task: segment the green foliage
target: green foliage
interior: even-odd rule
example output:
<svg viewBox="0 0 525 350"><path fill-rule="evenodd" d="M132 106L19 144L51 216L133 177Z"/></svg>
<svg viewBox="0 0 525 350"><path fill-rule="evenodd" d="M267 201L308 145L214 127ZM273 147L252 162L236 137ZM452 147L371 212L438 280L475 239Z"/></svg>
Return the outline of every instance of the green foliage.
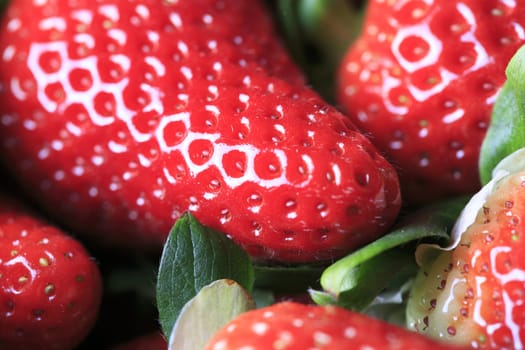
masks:
<svg viewBox="0 0 525 350"><path fill-rule="evenodd" d="M160 320L164 333L168 336L171 332L180 312L187 302L197 295L202 288L217 280L228 279L235 281L248 291L252 291L254 280L253 266L249 257L246 252L232 241L224 234L204 226L198 222L196 218L187 212L178 219L170 233L164 248L161 258L157 281L156 297Z"/></svg>
<svg viewBox="0 0 525 350"><path fill-rule="evenodd" d="M416 274L418 267L415 258L415 247L422 242L432 242L444 244L448 243L451 229L467 201L467 197L460 197L438 203L408 216L393 231L332 264L321 275L321 291L311 290L311 297L319 304L333 304L358 311L362 311L366 308L383 292L401 288L404 284Z"/></svg>
<svg viewBox="0 0 525 350"><path fill-rule="evenodd" d="M525 147L525 45L518 50L509 63L506 70L507 79L503 87L498 96L492 112L491 123L488 130L480 151L479 168L481 181L484 185L491 180L493 170L502 159L519 149Z"/></svg>

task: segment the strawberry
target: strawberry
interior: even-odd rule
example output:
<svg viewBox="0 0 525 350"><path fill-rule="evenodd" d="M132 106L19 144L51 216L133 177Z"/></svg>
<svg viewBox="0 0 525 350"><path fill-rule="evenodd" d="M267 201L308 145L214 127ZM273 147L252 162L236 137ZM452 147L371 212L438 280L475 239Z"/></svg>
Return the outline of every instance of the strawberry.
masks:
<svg viewBox="0 0 525 350"><path fill-rule="evenodd" d="M281 44L262 1L206 0L193 1L51 0L45 2L13 0L9 7L0 30L1 74L0 155L27 192L57 220L75 232L85 233L109 244L140 249L160 248L175 220L189 210L203 224L228 234L256 259L290 262L318 261L339 256L383 234L397 216L401 202L397 172L347 118L310 89Z"/></svg>
<svg viewBox="0 0 525 350"><path fill-rule="evenodd" d="M390 350L399 349L407 350L424 349L463 349L452 345L441 343L402 328L365 315L334 306L321 306L307 305L291 302L282 302L276 304L246 312L242 314L219 330L208 343L205 350L232 350L249 349L253 350L280 349L292 350L319 349L343 350L344 349Z"/></svg>
<svg viewBox="0 0 525 350"><path fill-rule="evenodd" d="M10 197L0 194L0 349L40 349L47 350L72 349L86 337L97 319L102 295L102 285L100 272L97 265L80 242L45 221Z"/></svg>
<svg viewBox="0 0 525 350"><path fill-rule="evenodd" d="M404 200L410 205L417 205L448 196L473 193L481 187L477 170L479 151L488 127L491 111L497 95L505 80L505 67L514 53L525 41L525 1L480 2L475 0L457 1L445 0L423 1L416 0L398 1L370 0L361 36L348 50L338 69L337 101L351 119L398 168Z"/></svg>
<svg viewBox="0 0 525 350"><path fill-rule="evenodd" d="M470 345L478 349L523 349L525 345L525 315L524 311L525 299L525 246L524 242L525 228L525 172L517 172L504 178L497 183L480 208L474 221L463 233L456 247L452 250L439 253L436 258L428 260L423 266L413 286L408 306L408 320L410 328L437 338L460 344Z"/></svg>

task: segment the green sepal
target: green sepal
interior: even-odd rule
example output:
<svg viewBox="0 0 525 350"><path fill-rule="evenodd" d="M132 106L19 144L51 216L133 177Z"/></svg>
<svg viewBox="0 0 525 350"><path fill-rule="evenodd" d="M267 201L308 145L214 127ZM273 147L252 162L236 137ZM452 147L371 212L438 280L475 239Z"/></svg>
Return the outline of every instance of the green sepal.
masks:
<svg viewBox="0 0 525 350"><path fill-rule="evenodd" d="M164 333L167 337L171 332L181 310L187 302L197 295L203 287L219 279L233 279L249 292L253 290L254 278L253 265L250 258L246 252L223 233L204 226L190 213L186 213L179 218L174 225L165 244L160 263L157 279L156 298L160 322Z"/></svg>
<svg viewBox="0 0 525 350"><path fill-rule="evenodd" d="M506 69L506 75L507 79L499 93L492 111L490 125L481 147L479 161L479 166L480 178L483 185L487 184L492 178L493 174L493 170L502 159L519 149L525 147L525 46L522 46L516 53L510 61Z"/></svg>
<svg viewBox="0 0 525 350"><path fill-rule="evenodd" d="M194 349L203 349L213 336L223 327L238 316L245 312L256 308L256 304L250 294L240 285L232 280L222 279L213 282L201 289L198 294L186 303L182 309L169 338L169 350Z"/></svg>
<svg viewBox="0 0 525 350"><path fill-rule="evenodd" d="M321 276L321 290L311 290L310 293L313 300L319 304L335 304L349 309L362 310L366 307L384 291L395 286L401 286L417 272L417 265L414 254L417 246L420 242L433 242L441 244L446 244L450 238L449 233L461 211L469 199L466 197L459 197L438 203L407 216L395 229L386 235L337 261L324 270Z"/></svg>

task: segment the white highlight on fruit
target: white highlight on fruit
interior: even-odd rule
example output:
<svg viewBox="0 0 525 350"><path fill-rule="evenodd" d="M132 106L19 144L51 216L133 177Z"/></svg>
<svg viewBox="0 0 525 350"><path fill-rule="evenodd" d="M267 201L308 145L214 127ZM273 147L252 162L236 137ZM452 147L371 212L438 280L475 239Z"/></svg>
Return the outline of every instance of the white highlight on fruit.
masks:
<svg viewBox="0 0 525 350"><path fill-rule="evenodd" d="M448 114L443 117L442 120L445 124L449 124L453 123L457 121L463 117L465 113L465 110L460 108L461 109L457 109L451 113Z"/></svg>
<svg viewBox="0 0 525 350"><path fill-rule="evenodd" d="M438 62L442 49L442 42L435 36L431 35L432 31L429 27L429 24L424 21L412 26L408 26L397 30L391 46L393 54L404 70L410 73L412 73L422 68L434 65ZM418 61L408 61L403 55L400 50L400 47L404 40L409 37L420 37L420 33L426 33L424 38L422 38L429 46L428 53Z"/></svg>
<svg viewBox="0 0 525 350"><path fill-rule="evenodd" d="M474 45L474 49L476 53L476 62L464 73L467 73L478 70L478 69L484 67L491 60L489 56L480 41L476 38L475 34L477 30L477 21L472 11L468 6L463 3L459 2L457 5L457 9L462 15L466 19L470 26L469 30L460 37L462 42L470 43Z"/></svg>
<svg viewBox="0 0 525 350"><path fill-rule="evenodd" d="M418 88L412 84L407 85L408 89L413 97L418 101L423 101L427 100L431 97L443 91L446 87L450 85L452 81L458 77L457 75L441 67L439 69L439 83L432 85L432 88L424 90Z"/></svg>
<svg viewBox="0 0 525 350"><path fill-rule="evenodd" d="M110 19L111 21L116 22L120 19L120 14L117 6L115 5L103 5L99 7L99 13L104 16Z"/></svg>
<svg viewBox="0 0 525 350"><path fill-rule="evenodd" d="M175 12L171 12L169 16L170 20L171 23L178 29L182 28L182 20L179 14Z"/></svg>
<svg viewBox="0 0 525 350"><path fill-rule="evenodd" d="M108 36L116 41L117 41L118 44L122 46L125 45L125 44L127 40L127 36L126 32L120 29L116 28L111 28L113 29L108 30L107 33Z"/></svg>
<svg viewBox="0 0 525 350"><path fill-rule="evenodd" d="M75 19L84 24L89 24L92 22L93 18L93 12L89 10L85 10L82 9L78 10L73 10L71 13L71 17Z"/></svg>
<svg viewBox="0 0 525 350"><path fill-rule="evenodd" d="M58 31L63 32L66 30L67 26L64 18L58 17L49 17L42 19L39 23L39 29L43 30L44 31L51 30L53 29Z"/></svg>

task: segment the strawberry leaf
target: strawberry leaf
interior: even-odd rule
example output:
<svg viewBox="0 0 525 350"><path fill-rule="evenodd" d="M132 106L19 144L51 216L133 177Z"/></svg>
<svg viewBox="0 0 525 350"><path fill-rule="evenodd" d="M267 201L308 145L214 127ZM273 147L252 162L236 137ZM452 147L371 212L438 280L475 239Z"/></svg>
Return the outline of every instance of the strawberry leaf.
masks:
<svg viewBox="0 0 525 350"><path fill-rule="evenodd" d="M525 146L525 89L522 82L525 81L525 46L522 46L517 52L510 61L507 67L506 72L507 79L500 92L494 105L491 117L491 123L481 147L479 165L480 177L483 184L487 184L491 179L493 174L493 170L500 160L517 150Z"/></svg>
<svg viewBox="0 0 525 350"><path fill-rule="evenodd" d="M333 102L334 98L334 80L337 68L340 61L350 45L358 36L361 30L365 7L362 1L332 0L300 0L296 1L278 1L273 3L275 16L285 42L291 55L305 72L310 84L326 99Z"/></svg>
<svg viewBox="0 0 525 350"><path fill-rule="evenodd" d="M257 306L257 308L268 306L275 303L276 301L275 295L273 291L260 289L255 288L251 294L251 296L254 300Z"/></svg>
<svg viewBox="0 0 525 350"><path fill-rule="evenodd" d="M254 276L253 266L247 253L224 234L200 224L192 214L186 212L174 225L165 244L160 263L157 279L156 298L160 321L164 334L169 335L182 309L186 303L199 293L202 288L217 280L227 278L235 281L250 292L253 288Z"/></svg>
<svg viewBox="0 0 525 350"><path fill-rule="evenodd" d="M355 282L354 287L342 290L338 297L338 304L344 307L352 309L361 310L370 305L375 298L388 286L392 285L397 280L407 280L417 272L417 265L415 262L413 244L406 246L402 246L397 249L390 249L366 261L367 262L358 266L347 276ZM375 276L371 284L370 280L370 276Z"/></svg>
<svg viewBox="0 0 525 350"><path fill-rule="evenodd" d="M174 326L169 339L169 350L184 349L203 349L214 334L221 328L237 316L244 312L255 308L256 306L253 300L247 291L240 285L232 280L222 279L213 282L200 290L198 294L185 304Z"/></svg>
<svg viewBox="0 0 525 350"><path fill-rule="evenodd" d="M311 290L311 297L317 304L336 304L343 307L356 310L362 310L375 300L381 293L393 285L401 285L416 273L417 265L414 254L416 246L421 240L446 243L450 239L449 232L468 199L461 197L435 204L410 215L405 218L395 230L334 263L324 270L321 276L322 291Z"/></svg>

